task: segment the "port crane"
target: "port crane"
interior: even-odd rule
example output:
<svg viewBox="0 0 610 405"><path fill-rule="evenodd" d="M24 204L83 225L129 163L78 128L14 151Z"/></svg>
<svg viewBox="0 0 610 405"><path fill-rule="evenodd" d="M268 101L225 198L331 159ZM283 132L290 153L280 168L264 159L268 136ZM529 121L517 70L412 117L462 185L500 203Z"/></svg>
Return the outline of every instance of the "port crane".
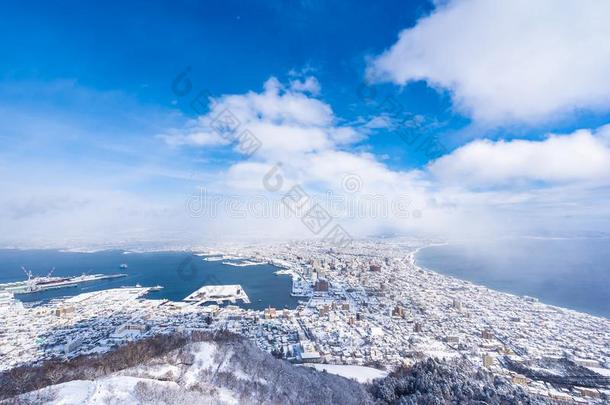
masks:
<svg viewBox="0 0 610 405"><path fill-rule="evenodd" d="M29 270L24 267L26 266L21 266L22 271L24 272L27 278L26 283L26 287L28 291L33 291L35 286L35 282L32 277L32 272Z"/></svg>
<svg viewBox="0 0 610 405"><path fill-rule="evenodd" d="M43 282L49 282L53 280L52 275L56 268L52 267L46 277L39 277L33 276L32 271L27 269L25 266L21 266L22 271L24 272L27 278L26 283L26 288L28 292L33 292L39 290L38 283Z"/></svg>

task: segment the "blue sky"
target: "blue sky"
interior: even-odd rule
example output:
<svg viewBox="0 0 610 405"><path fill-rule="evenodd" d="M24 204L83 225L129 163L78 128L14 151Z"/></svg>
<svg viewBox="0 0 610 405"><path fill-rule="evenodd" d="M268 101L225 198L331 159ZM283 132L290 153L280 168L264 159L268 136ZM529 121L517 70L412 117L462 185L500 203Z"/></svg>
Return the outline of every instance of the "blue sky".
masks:
<svg viewBox="0 0 610 405"><path fill-rule="evenodd" d="M323 86L323 97L343 119L350 120L374 114L376 107L364 105L357 95L362 81L367 58L381 51L394 41L400 29L410 25L432 8L428 1L406 7L399 2L376 5L369 2L338 2L331 6L323 2L220 2L187 2L180 4L137 2L121 5L97 7L76 2L65 2L61 8L44 2L34 5L24 4L4 13L0 46L4 55L1 76L6 86L14 85L18 91L2 91L3 104L70 115L86 124L94 120L94 126L115 124L119 127L145 133L155 128L144 128L127 113L152 115L150 110L172 114L177 110L186 115L193 114L187 103L171 104L175 97L169 88L173 78L187 66L192 66L192 80L196 88L207 89L214 94L241 93L262 88L263 82L271 76L286 78L291 70L310 68ZM452 118L445 98L421 84L410 86L409 91L402 92L390 86L380 86L378 100L390 95L402 101L406 111ZM389 137L375 137L368 143L381 153L389 153L393 158L391 164L398 166L422 162L402 152L403 147ZM60 90L52 94L48 88L61 79L73 82L75 88ZM118 103L108 103L93 98L114 93ZM23 92L23 85L30 83L28 92ZM453 126L464 125L458 118Z"/></svg>
<svg viewBox="0 0 610 405"><path fill-rule="evenodd" d="M75 215L61 240L71 241L105 240L118 223L125 225L123 238L180 239L180 229L194 222L183 211L184 201L198 188L249 195L257 190L244 186L252 172L255 179L281 157L291 160L290 176L316 194L335 189L344 172L310 168L317 159L331 160L372 187L369 193L408 193L417 212L430 213L434 221L407 224L399 230L454 230L458 223L478 223L473 229L505 229L496 219L509 213L525 223L540 219L537 230L562 229L557 218L539 214L550 205L555 213L571 207L569 229L589 229L599 218L581 217L605 197L606 139L604 125L610 122L610 91L604 71L609 61L605 29L596 16L608 16L606 5L596 2L575 12L570 1L554 8L544 0L536 8L519 1L494 11L478 0L387 2L343 1L311 1L130 2L113 4L26 2L4 6L0 18L0 171L5 194L0 207L5 217L4 227L15 231L16 240L51 241L71 213ZM213 105L198 114L188 104L199 90L208 90L220 105L238 109L245 123L266 132L257 134L266 141L259 154L250 158L209 131ZM429 154L400 140L399 134L406 129L437 137L445 156ZM193 90L182 98L172 92L172 81L188 67ZM190 232L198 235L202 229L240 229L241 224L200 219ZM395 229L390 218L381 226L354 225L354 233L363 234ZM310 108L316 119L292 116L291 103L302 109ZM583 152L568 156L569 166L552 161L565 160L564 149ZM549 170L531 164L540 158L550 159ZM283 143L275 141L299 127L299 132ZM338 139L339 130L352 133L349 141ZM570 189L570 199L561 199L561 191ZM433 211L452 206L450 213ZM464 208L457 216L455 205Z"/></svg>

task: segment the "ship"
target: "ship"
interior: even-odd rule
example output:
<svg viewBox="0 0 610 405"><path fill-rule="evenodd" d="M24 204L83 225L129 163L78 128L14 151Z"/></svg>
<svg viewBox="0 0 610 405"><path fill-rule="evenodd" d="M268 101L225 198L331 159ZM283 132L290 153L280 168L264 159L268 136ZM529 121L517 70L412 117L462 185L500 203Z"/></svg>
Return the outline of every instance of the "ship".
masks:
<svg viewBox="0 0 610 405"><path fill-rule="evenodd" d="M81 276L69 277L64 277L52 276L54 268L45 276L33 276L32 272L22 266L22 269L27 277L27 280L15 282L0 284L0 290L14 294L26 294L39 292L47 290L63 288L74 287L82 283L101 280L118 278L127 276L127 274L113 274L109 275L101 274L90 274L92 275L82 274Z"/></svg>

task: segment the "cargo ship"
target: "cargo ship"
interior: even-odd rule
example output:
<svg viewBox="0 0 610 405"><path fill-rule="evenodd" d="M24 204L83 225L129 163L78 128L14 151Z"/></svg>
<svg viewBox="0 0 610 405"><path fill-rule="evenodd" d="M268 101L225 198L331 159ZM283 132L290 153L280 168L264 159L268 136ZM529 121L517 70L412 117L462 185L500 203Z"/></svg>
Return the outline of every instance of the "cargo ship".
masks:
<svg viewBox="0 0 610 405"><path fill-rule="evenodd" d="M39 292L47 290L63 288L74 287L82 283L117 278L126 277L128 274L113 274L109 275L101 274L93 274L89 275L85 274L73 277L64 277L52 276L54 269L46 276L33 276L31 272L22 267L22 269L28 278L24 281L15 282L0 284L0 291L3 291L14 294L26 294Z"/></svg>

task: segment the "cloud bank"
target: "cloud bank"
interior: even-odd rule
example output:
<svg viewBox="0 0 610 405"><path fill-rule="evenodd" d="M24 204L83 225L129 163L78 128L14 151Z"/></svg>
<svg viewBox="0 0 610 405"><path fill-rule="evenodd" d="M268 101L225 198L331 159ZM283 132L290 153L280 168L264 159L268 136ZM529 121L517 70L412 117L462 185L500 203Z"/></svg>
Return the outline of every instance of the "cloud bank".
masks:
<svg viewBox="0 0 610 405"><path fill-rule="evenodd" d="M190 245L235 239L248 240L321 237L306 228L298 217L268 214L265 204L280 208L282 196L294 185L298 185L332 212L334 223L341 224L354 238L396 232L454 237L502 235L508 233L535 233L546 230L607 229L610 208L604 202L609 198L610 127L551 134L539 140L474 140L419 169L399 170L390 167L380 158L357 147L367 141L368 123L348 124L335 114L330 106L307 88L282 83L272 77L264 83L261 90L225 95L209 100L209 112L180 126L175 126L156 138L158 159L165 152L168 160L160 160L153 166L136 162L128 169L105 163L93 173L79 173L68 170L58 171L49 165L21 167L0 158L1 188L5 191L0 197L0 227L6 231L1 242L33 246L65 246L115 243L123 245L145 241L170 241ZM252 155L240 155L244 146L217 129L217 118L228 112L239 122L235 132L249 131L260 140L260 146ZM189 174L172 166L185 157L197 156L196 151L228 152L238 156L213 167L202 164L201 171ZM216 215L193 215L192 204L197 204L201 187L221 205ZM264 187L264 179L279 162L284 186L277 192ZM326 206L331 197L339 200L339 206L357 207L350 212ZM164 186L143 192L138 188L158 182Z"/></svg>
<svg viewBox="0 0 610 405"><path fill-rule="evenodd" d="M608 184L610 163L609 126L592 131L584 129L567 134L549 134L541 140L475 140L437 159L421 169L409 170L395 170L388 167L374 154L357 152L353 145L365 138L366 127L342 125L329 106L309 92L284 85L273 77L263 85L263 91L221 96L210 101L210 112L199 118L197 131L213 133L214 120L230 111L239 123L238 132L245 128L260 139L262 145L253 155L232 164L216 177L216 181L205 185L206 190L221 194L233 193L247 199L262 194L268 196L262 181L270 170L279 163L285 184L297 184L322 201L325 193L332 193L348 202L367 197L365 212L374 202L375 197L384 198L388 204L398 201L406 207L407 215L367 216L353 217L338 215L337 219L357 237L388 231L427 233L456 236L477 235L496 235L504 230L533 232L536 227L562 228L560 221L567 204L573 213L587 216L587 207L605 196L604 186ZM266 231L277 236L312 237L296 220L280 218L216 218L224 227L233 222L231 230L257 229L260 237ZM343 182L347 175L359 178L358 194L347 193ZM241 146L237 142L233 147L238 152ZM569 197L560 195L569 190Z"/></svg>
<svg viewBox="0 0 610 405"><path fill-rule="evenodd" d="M605 126L595 131L579 130L569 135L550 135L542 141L528 140L497 141L483 140L473 141L438 159L429 165L429 171L442 181L481 186L506 186L518 181L543 182L550 184L573 182L607 181L610 177L610 126Z"/></svg>
<svg viewBox="0 0 610 405"><path fill-rule="evenodd" d="M481 0L454 0L442 3L432 14L418 21L414 27L403 30L395 44L371 61L367 73L370 80L391 82L400 85L414 81L423 80L433 87L449 91L456 109L477 121L493 125L518 122L532 124L557 120L564 114L582 110L610 111L610 82L607 75L610 70L610 3L604 0L579 1L565 0L519 0L496 2Z"/></svg>

